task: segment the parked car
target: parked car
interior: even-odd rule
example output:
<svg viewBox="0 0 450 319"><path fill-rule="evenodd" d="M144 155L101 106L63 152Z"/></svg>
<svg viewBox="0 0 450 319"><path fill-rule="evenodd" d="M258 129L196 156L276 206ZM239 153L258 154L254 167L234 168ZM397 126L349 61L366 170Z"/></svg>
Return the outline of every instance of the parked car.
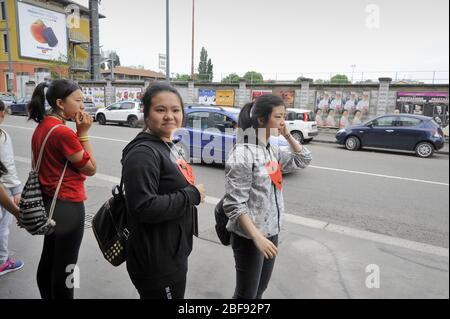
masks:
<svg viewBox="0 0 450 319"><path fill-rule="evenodd" d="M286 114L286 125L292 136L300 143L305 144L310 142L314 137L318 135L318 130L317 125L314 118L314 114L312 111L308 110L292 108L288 108Z"/></svg>
<svg viewBox="0 0 450 319"><path fill-rule="evenodd" d="M402 150L415 152L417 156L424 158L429 157L436 151L444 147L444 141L443 132L440 126L430 117L408 114L390 114L381 116L368 121L363 124L339 130L336 134L336 139L338 143L344 145L349 150L355 151L363 147L370 147Z"/></svg>
<svg viewBox="0 0 450 319"><path fill-rule="evenodd" d="M7 107L17 102L14 96L12 95L6 95L0 94L0 100L2 100L5 105L5 107Z"/></svg>
<svg viewBox="0 0 450 319"><path fill-rule="evenodd" d="M225 163L228 154L236 142L236 134L234 134L233 129L238 122L238 117L240 112L239 108L212 106L190 105L185 108L186 120L186 130L182 130L189 134L179 134L179 141L185 152L191 158L198 158L199 154L202 161L208 163ZM281 147L289 147L288 143L284 137L270 137L270 143L279 145ZM219 149L215 148L213 152L204 151L206 147L207 151L214 140L222 147ZM207 131L215 127L215 132ZM198 123L200 127L193 127Z"/></svg>
<svg viewBox="0 0 450 319"><path fill-rule="evenodd" d="M31 98L27 97L17 100L17 102L7 106L6 110L8 114L13 115L15 114L20 115L26 115L28 114L28 110L27 108L28 104L31 100Z"/></svg>
<svg viewBox="0 0 450 319"><path fill-rule="evenodd" d="M121 124L126 123L133 128L137 127L139 121L143 121L143 108L141 103L137 101L122 101L120 102L114 103L105 108L101 108L96 111L96 119L100 125L104 125L108 122L113 122Z"/></svg>
<svg viewBox="0 0 450 319"><path fill-rule="evenodd" d="M94 121L96 120L96 113L98 109L92 101L84 101L84 112L85 112L90 115L91 115Z"/></svg>

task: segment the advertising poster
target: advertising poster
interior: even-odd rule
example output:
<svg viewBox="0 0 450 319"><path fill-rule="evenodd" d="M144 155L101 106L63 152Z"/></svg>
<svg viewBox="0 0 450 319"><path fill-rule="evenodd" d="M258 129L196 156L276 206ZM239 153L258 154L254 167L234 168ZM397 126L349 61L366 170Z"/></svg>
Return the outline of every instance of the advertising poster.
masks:
<svg viewBox="0 0 450 319"><path fill-rule="evenodd" d="M116 102L118 102L128 100L140 100L142 97L142 89L140 88L119 88L115 87L115 92Z"/></svg>
<svg viewBox="0 0 450 319"><path fill-rule="evenodd" d="M96 107L100 108L101 107L105 107L105 91L104 87L84 87L83 90L84 99L87 101L90 101L94 103Z"/></svg>
<svg viewBox="0 0 450 319"><path fill-rule="evenodd" d="M216 105L216 92L215 90L205 89L199 89L199 103L205 105Z"/></svg>
<svg viewBox="0 0 450 319"><path fill-rule="evenodd" d="M216 93L216 105L229 106L233 107L234 105L234 90L217 90Z"/></svg>
<svg viewBox="0 0 450 319"><path fill-rule="evenodd" d="M344 128L353 125L362 124L368 117L370 109L370 92L366 91L340 91L318 91L316 98L316 112L315 116L317 125L325 127Z"/></svg>
<svg viewBox="0 0 450 319"><path fill-rule="evenodd" d="M276 88L273 90L273 94L274 94L281 97L287 107L293 107L294 103L295 90L291 89Z"/></svg>
<svg viewBox="0 0 450 319"><path fill-rule="evenodd" d="M435 120L435 122L444 127L448 125L449 117L449 103L448 92L397 92L397 102L396 109L401 113L423 115L431 117Z"/></svg>
<svg viewBox="0 0 450 319"><path fill-rule="evenodd" d="M252 101L253 101L260 96L267 94L271 94L273 93L272 90L252 90L252 94L251 97Z"/></svg>
<svg viewBox="0 0 450 319"><path fill-rule="evenodd" d="M21 2L17 2L17 12L20 42L19 44L21 56L31 58L46 60L59 60L63 62L67 62L68 48L68 43L66 23L66 18L65 14L60 13L41 8Z"/></svg>

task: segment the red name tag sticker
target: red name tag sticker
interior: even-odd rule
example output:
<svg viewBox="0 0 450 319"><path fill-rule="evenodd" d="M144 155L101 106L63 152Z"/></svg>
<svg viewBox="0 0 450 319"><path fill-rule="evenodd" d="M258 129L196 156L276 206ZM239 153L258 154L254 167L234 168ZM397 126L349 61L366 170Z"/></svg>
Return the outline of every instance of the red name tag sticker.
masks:
<svg viewBox="0 0 450 319"><path fill-rule="evenodd" d="M282 179L281 165L277 162L272 161L266 164L266 169L271 179L273 184L280 190L282 190Z"/></svg>
<svg viewBox="0 0 450 319"><path fill-rule="evenodd" d="M177 162L177 166L180 171L183 175L189 184L190 183L191 185L195 185L195 177L192 168L186 161L182 159L178 159Z"/></svg>

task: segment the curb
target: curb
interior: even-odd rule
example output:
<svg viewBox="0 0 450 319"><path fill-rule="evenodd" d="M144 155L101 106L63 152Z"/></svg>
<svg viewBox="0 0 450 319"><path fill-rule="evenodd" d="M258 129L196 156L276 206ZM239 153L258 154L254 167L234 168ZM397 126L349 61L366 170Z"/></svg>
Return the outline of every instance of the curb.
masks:
<svg viewBox="0 0 450 319"><path fill-rule="evenodd" d="M339 145L335 142L337 141L324 140L316 139L315 138L310 142L315 143L313 142L328 144L334 144ZM450 153L449 151L444 151L440 150L435 152L435 154L437 154L450 155Z"/></svg>

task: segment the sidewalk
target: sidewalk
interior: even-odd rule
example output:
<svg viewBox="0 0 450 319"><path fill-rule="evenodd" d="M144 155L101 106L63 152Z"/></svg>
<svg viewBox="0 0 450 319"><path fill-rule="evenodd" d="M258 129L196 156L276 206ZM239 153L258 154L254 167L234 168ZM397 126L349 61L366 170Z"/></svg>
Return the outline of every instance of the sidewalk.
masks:
<svg viewBox="0 0 450 319"><path fill-rule="evenodd" d="M339 129L327 128L319 128L319 132L318 136L314 137L312 141L314 143L325 143L336 144L336 142L335 135L338 130ZM435 152L437 154L442 154L449 155L449 141L447 137L445 140L444 148L440 150Z"/></svg>
<svg viewBox="0 0 450 319"><path fill-rule="evenodd" d="M425 253L339 234L334 232L302 226L295 223L286 223L272 279L266 292L265 298L397 298L449 298L449 265L448 248L446 256ZM199 208L200 230L200 238L194 239L194 249L189 260L189 269L186 295L187 299L230 298L233 293L235 278L232 248L219 245L214 228L213 205L205 204ZM139 298L130 280L124 264L117 268L108 264L101 254L91 228L86 228L78 263L81 277L80 288L75 291L76 298ZM33 237L14 225L11 227L10 246L13 255L24 260L25 266L22 270L0 277L0 298L40 298L35 278L41 251L43 238L38 236ZM90 178L87 188L91 196L86 204L87 214L93 214L109 193L112 184ZM376 274L379 269L379 288L368 288L365 284L377 283L370 278Z"/></svg>

